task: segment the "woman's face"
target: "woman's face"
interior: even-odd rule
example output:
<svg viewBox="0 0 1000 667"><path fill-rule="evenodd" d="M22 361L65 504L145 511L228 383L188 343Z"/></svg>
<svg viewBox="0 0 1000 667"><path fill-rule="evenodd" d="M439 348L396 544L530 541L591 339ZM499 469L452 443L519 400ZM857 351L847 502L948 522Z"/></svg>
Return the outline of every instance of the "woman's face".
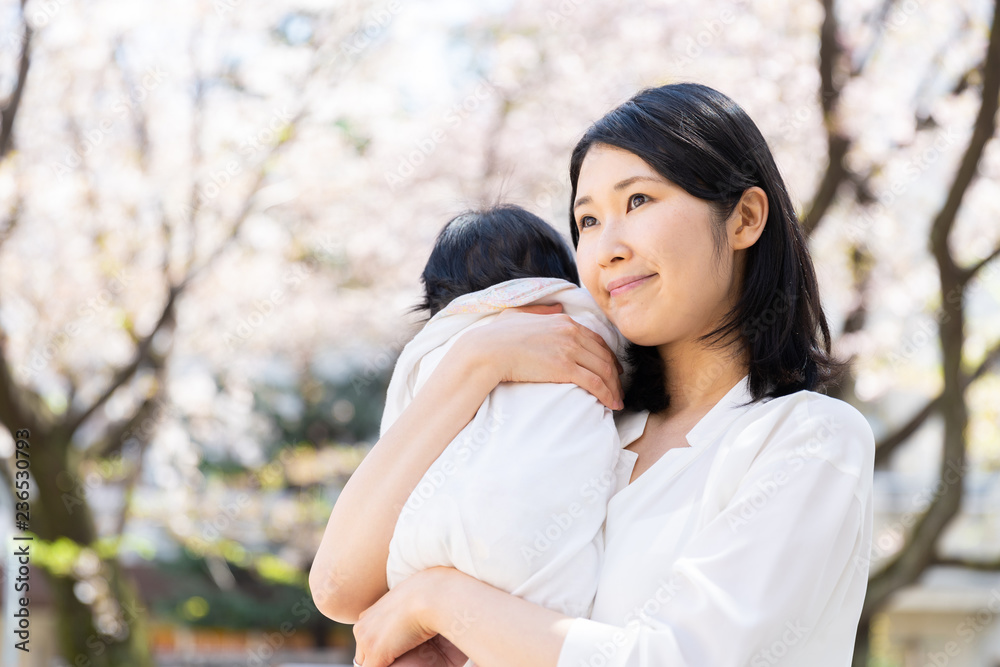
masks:
<svg viewBox="0 0 1000 667"><path fill-rule="evenodd" d="M581 280L610 320L629 341L644 346L656 346L678 340L695 338L711 331L728 309L739 291L731 283L734 254L727 244L720 260L713 258L712 209L708 203L693 196L661 176L636 154L598 143L589 149L581 166L573 215L579 232L577 263Z"/></svg>

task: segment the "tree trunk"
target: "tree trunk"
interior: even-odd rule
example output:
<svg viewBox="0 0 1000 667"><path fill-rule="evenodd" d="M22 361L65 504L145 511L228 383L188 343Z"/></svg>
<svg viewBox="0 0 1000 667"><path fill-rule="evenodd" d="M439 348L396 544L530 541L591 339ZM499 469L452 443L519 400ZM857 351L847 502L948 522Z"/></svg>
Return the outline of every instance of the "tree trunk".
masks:
<svg viewBox="0 0 1000 667"><path fill-rule="evenodd" d="M103 568L112 573L105 579L111 593L110 598L118 605L119 613L115 615L124 625L124 631L118 636L102 634L96 630L94 609L77 599L73 589L78 580L73 577L48 576L56 609L59 652L70 665L85 665L89 667L155 667L150 650L146 625L145 610L140 604L134 588L124 575L117 563L103 562Z"/></svg>
<svg viewBox="0 0 1000 667"><path fill-rule="evenodd" d="M92 549L97 537L93 516L86 497L86 487L75 470L70 471L69 459L73 451L66 436L57 428L48 432L38 429L31 433L31 473L38 490L31 502L31 529L41 539L50 542L67 537L84 550L76 560L76 569L67 577L46 571L56 613L59 651L68 664L92 667L154 667L146 627L146 612L132 584L116 559L98 559ZM77 597L74 589L79 584L86 598L89 591L94 598L89 604Z"/></svg>

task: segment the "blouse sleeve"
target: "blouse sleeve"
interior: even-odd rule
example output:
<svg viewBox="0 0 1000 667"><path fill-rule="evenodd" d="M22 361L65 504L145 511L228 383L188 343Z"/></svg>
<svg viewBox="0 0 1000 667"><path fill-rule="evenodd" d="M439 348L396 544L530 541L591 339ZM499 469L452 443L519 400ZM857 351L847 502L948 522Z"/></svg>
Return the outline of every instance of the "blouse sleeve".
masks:
<svg viewBox="0 0 1000 667"><path fill-rule="evenodd" d="M806 638L840 612L843 605L860 608L864 593L849 595L850 581L867 577L871 532L870 503L874 437L862 414L846 403L836 416L842 426L833 437L817 441L816 430L829 424L830 415L810 414L787 420L761 451L738 486L730 502L688 542L656 591L652 591L640 615L621 627L580 617L573 621L562 647L557 667L605 666L610 667L741 667L773 664L772 653L781 652L786 661Z"/></svg>

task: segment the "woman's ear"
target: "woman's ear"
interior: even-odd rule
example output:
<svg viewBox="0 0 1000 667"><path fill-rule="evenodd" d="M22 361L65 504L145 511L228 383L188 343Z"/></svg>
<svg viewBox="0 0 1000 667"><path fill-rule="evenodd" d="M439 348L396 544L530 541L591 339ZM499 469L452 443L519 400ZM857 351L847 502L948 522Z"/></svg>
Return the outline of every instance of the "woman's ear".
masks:
<svg viewBox="0 0 1000 667"><path fill-rule="evenodd" d="M727 224L727 231L732 249L744 249L753 245L763 232L768 216L768 201L766 193L759 186L753 186L745 191L736 206Z"/></svg>

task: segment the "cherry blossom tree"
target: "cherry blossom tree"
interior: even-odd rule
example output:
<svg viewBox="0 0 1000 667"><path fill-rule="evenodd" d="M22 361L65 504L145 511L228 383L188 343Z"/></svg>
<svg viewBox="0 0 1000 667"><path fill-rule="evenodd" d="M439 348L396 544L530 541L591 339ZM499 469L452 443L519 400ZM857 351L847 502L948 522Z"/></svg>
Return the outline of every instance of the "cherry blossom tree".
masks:
<svg viewBox="0 0 1000 667"><path fill-rule="evenodd" d="M970 1L935 4L904 0L743 1L587 3L579 1L410 4L399 0L339 3L194 0L166 5L105 1L81 6L58 2L25 2L0 14L0 424L31 433L31 522L59 613L61 653L70 663L82 655L96 664L149 664L144 612L122 568L141 526L157 526L175 542L205 558L220 583L230 562L287 582L303 580L337 489L366 451L358 425L377 416L380 384L419 321L405 311L418 299L418 275L439 227L460 209L502 198L522 204L565 230L568 221L568 153L588 124L644 86L690 79L708 83L741 102L762 129L788 182L808 236L840 356L853 358L852 379L834 393L862 409L876 428L878 465L892 464L935 419L943 422L939 489L888 549L875 544L871 585L859 632L856 665L867 660L869 622L896 592L933 564L995 565L941 552L941 534L960 515L964 470L994 462L997 337L983 312L996 278L999 155L993 138L1000 69L995 8ZM14 439L1 444L3 481L13 484ZM102 489L123 498L109 519L93 503ZM884 408L891 393L908 395L910 415ZM224 478L207 471L216 463L240 469Z"/></svg>

